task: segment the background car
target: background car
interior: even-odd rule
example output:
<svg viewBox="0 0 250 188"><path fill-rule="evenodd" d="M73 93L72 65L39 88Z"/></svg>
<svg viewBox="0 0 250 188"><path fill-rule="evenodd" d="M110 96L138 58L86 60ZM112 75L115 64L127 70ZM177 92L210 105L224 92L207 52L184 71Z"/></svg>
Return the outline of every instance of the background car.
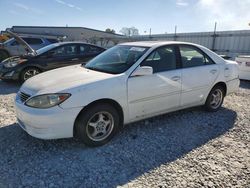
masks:
<svg viewBox="0 0 250 188"><path fill-rule="evenodd" d="M91 59L104 51L105 49L97 46L85 43L79 42L62 42L60 43L55 43L47 46L38 50L34 51L28 55L24 56L17 56L11 57L6 59L0 63L0 78L3 80L18 80L22 82L33 76L42 72L57 68L76 64L80 64L85 63Z"/></svg>
<svg viewBox="0 0 250 188"><path fill-rule="evenodd" d="M25 82L20 89L15 101L17 117L19 123L22 128L31 135L38 138L47 139L65 138L74 136L79 138L86 144L92 146L99 146L108 142L118 131L123 125L165 113L190 107L204 105L208 111L215 112L221 107L225 96L237 90L239 86L238 71L238 66L236 62L227 62L216 54L208 49L199 45L189 43L173 42L150 42L138 42L121 44L109 49L96 57L84 66L80 65L66 67L47 72L33 77Z"/></svg>
<svg viewBox="0 0 250 188"><path fill-rule="evenodd" d="M23 45L14 38L12 38L2 43L0 43L0 61L1 61L11 56L18 56L25 55L27 52ZM57 43L58 41L59 40L50 38L34 37L21 37L23 36L19 37L22 38L29 46L35 50L39 49L43 47L53 43Z"/></svg>
<svg viewBox="0 0 250 188"><path fill-rule="evenodd" d="M242 56L244 55L236 57L236 59L235 59L239 66L239 78L245 80L250 80L250 56Z"/></svg>

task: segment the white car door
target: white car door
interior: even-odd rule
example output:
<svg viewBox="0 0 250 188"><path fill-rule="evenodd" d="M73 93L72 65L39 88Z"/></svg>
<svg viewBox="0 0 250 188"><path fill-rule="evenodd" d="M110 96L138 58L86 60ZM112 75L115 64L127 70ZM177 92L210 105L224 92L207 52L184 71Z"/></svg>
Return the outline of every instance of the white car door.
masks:
<svg viewBox="0 0 250 188"><path fill-rule="evenodd" d="M181 72L177 63L176 59L175 46L164 46L166 47L161 47L152 52L139 66L151 66L153 69L153 74L145 76L132 76L128 78L128 97L129 113L131 121L141 118L145 116L149 116L159 114L173 108L179 107L180 103L181 81Z"/></svg>
<svg viewBox="0 0 250 188"><path fill-rule="evenodd" d="M192 46L186 45L181 45L179 49L180 49L180 53L182 61L182 87L181 102L181 106L199 105L204 103L206 99L207 95L210 91L211 87L214 83L219 74L219 66L213 62L210 58L197 48Z"/></svg>

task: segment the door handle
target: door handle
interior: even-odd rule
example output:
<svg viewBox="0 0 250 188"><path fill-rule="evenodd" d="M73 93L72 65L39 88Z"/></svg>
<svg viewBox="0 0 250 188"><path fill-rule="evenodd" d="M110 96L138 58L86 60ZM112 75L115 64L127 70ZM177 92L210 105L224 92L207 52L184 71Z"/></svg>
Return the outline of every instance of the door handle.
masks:
<svg viewBox="0 0 250 188"><path fill-rule="evenodd" d="M78 58L74 58L70 60L75 61L79 60L79 58Z"/></svg>
<svg viewBox="0 0 250 188"><path fill-rule="evenodd" d="M209 71L211 72L210 73L214 74L218 71L214 69Z"/></svg>
<svg viewBox="0 0 250 188"><path fill-rule="evenodd" d="M180 76L175 76L171 78L171 80L176 81L180 80Z"/></svg>

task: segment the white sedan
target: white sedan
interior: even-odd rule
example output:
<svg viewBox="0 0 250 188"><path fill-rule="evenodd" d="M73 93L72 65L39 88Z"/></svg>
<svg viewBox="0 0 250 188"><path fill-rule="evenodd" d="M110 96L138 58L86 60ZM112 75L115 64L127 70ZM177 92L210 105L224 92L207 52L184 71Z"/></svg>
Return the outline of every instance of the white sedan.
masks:
<svg viewBox="0 0 250 188"><path fill-rule="evenodd" d="M43 139L50 139L74 137L80 138L86 145L93 146L99 146L108 142L117 132L123 125L140 120L173 111L195 106L204 105L208 111L217 111L221 106L225 96L237 90L239 85L238 68L238 64L233 62L229 63L205 47L196 44L177 42L154 42L136 42L120 44L104 52L89 62L85 67L80 65L67 67L54 70L40 74L26 81L22 86L16 97L15 103L17 118L20 125L27 133L35 137Z"/></svg>

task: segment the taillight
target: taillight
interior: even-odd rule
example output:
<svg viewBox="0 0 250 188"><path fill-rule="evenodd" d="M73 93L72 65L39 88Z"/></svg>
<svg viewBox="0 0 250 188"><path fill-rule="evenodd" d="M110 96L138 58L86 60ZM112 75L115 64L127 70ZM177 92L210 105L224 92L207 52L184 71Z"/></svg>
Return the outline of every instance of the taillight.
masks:
<svg viewBox="0 0 250 188"><path fill-rule="evenodd" d="M246 66L249 67L250 67L250 62L246 62Z"/></svg>

